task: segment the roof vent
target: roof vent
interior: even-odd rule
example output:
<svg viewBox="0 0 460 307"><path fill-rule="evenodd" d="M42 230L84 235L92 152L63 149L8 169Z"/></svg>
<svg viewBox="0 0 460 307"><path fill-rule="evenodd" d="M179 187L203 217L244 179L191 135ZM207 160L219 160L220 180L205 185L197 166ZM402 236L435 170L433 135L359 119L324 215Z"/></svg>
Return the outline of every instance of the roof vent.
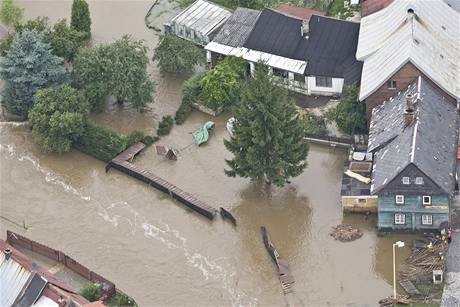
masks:
<svg viewBox="0 0 460 307"><path fill-rule="evenodd" d="M3 252L5 256L5 260L8 261L10 258L12 254L12 250L9 248L7 248L3 250Z"/></svg>
<svg viewBox="0 0 460 307"><path fill-rule="evenodd" d="M410 8L407 10L408 15L409 14L414 14L414 9Z"/></svg>

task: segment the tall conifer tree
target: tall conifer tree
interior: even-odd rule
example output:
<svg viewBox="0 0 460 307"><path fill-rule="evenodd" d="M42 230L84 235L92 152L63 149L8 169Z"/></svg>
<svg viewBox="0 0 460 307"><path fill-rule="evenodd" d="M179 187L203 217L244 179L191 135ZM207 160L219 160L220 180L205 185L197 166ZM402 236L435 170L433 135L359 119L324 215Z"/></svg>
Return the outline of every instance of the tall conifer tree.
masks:
<svg viewBox="0 0 460 307"><path fill-rule="evenodd" d="M91 21L89 8L88 3L84 0L74 0L72 5L71 12L71 28L72 28L78 31L86 33L88 39L91 35Z"/></svg>
<svg viewBox="0 0 460 307"><path fill-rule="evenodd" d="M308 152L308 145L303 141L304 130L299 118L294 103L287 97L287 91L274 85L266 67L261 64L257 64L253 77L249 80L243 90L239 109L235 113L234 135L230 141L224 141L227 149L234 154L234 158L226 161L230 169L224 172L231 177L239 176L249 178L254 181L263 181L279 186L283 186L288 183L290 178L300 175L306 166L306 159Z"/></svg>

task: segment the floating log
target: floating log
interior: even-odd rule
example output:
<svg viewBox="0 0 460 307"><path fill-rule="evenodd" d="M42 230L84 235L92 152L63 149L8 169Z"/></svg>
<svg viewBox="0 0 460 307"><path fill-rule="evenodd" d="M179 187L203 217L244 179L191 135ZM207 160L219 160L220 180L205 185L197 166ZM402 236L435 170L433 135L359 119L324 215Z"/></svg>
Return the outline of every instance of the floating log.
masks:
<svg viewBox="0 0 460 307"><path fill-rule="evenodd" d="M230 212L225 209L221 207L220 208L220 213L222 217L225 220L229 220L235 227L237 224L236 219L234 217Z"/></svg>

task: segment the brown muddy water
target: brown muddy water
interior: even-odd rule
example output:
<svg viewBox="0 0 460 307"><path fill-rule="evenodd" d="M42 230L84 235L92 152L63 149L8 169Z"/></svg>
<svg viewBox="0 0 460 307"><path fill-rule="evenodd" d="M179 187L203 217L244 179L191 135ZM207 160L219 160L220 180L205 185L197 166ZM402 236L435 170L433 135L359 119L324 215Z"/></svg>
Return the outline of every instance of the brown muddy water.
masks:
<svg viewBox="0 0 460 307"><path fill-rule="evenodd" d="M283 306L285 302L274 266L264 248L259 233L259 226L265 225L282 257L287 259L296 282L294 286L296 298L306 306L375 306L378 300L392 294L392 242L402 239L408 243L412 237L400 235L377 237L375 230L375 218L358 215L343 217L339 202L342 165L347 153L343 150L311 146L307 169L288 186L282 189L251 184L246 180L229 178L224 175L225 159L230 157L222 143L228 137L224 123L229 115L223 115L215 119L216 125L208 144L199 148L192 144L191 132L210 117L194 112L184 125L175 127L170 135L159 142L179 149L179 160L172 162L158 157L150 147L134 162L217 207L227 207L239 221L236 229L218 217L212 223L161 193L115 170L105 173L103 163L74 150L62 156L44 153L33 142L27 126L10 123L0 123L0 215L20 224L25 223L29 228L25 230L13 223L0 218L0 236L4 238L6 229L11 229L54 248L62 250L100 274L113 281L124 291L134 297L141 306ZM89 1L93 24L93 36L96 41L110 41L126 33L145 40L151 48L157 41L156 33L144 27L144 16L150 6L151 1ZM92 117L98 122L125 132L137 129L152 132L161 116L174 113L180 102L181 78L161 78L152 64L152 77L157 83L156 98L151 110L143 114L111 106L103 113ZM17 1L25 8L28 19L44 14L53 20L69 16L71 1L39 1ZM364 232L363 237L355 242L341 243L333 240L329 235L330 228L342 222L357 224ZM158 27L177 11L170 2L160 2L158 9ZM407 248L397 252L399 262L409 253Z"/></svg>

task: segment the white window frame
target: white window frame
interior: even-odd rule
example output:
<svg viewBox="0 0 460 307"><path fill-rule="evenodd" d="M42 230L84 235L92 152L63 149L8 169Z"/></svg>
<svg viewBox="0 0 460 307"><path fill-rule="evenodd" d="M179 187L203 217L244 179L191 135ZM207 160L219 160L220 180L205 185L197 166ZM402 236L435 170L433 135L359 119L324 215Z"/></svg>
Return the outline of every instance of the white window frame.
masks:
<svg viewBox="0 0 460 307"><path fill-rule="evenodd" d="M424 225L433 225L433 215L431 214L423 214L421 217L421 224Z"/></svg>
<svg viewBox="0 0 460 307"><path fill-rule="evenodd" d="M405 185L409 185L410 183L410 177L405 177L407 176L403 177L402 178L402 183Z"/></svg>
<svg viewBox="0 0 460 307"><path fill-rule="evenodd" d="M423 196L422 197L422 201L423 205L430 205L432 204L431 200L431 196L425 195ZM425 198L428 198L428 200L426 203Z"/></svg>
<svg viewBox="0 0 460 307"><path fill-rule="evenodd" d="M404 195L396 195L395 198L395 203L398 205L404 205L405 203L405 199Z"/></svg>
<svg viewBox="0 0 460 307"><path fill-rule="evenodd" d="M415 182L416 185L422 185L424 184L424 180L423 177L416 177Z"/></svg>
<svg viewBox="0 0 460 307"><path fill-rule="evenodd" d="M406 217L404 213L395 213L394 216L394 224L397 225L406 225Z"/></svg>

